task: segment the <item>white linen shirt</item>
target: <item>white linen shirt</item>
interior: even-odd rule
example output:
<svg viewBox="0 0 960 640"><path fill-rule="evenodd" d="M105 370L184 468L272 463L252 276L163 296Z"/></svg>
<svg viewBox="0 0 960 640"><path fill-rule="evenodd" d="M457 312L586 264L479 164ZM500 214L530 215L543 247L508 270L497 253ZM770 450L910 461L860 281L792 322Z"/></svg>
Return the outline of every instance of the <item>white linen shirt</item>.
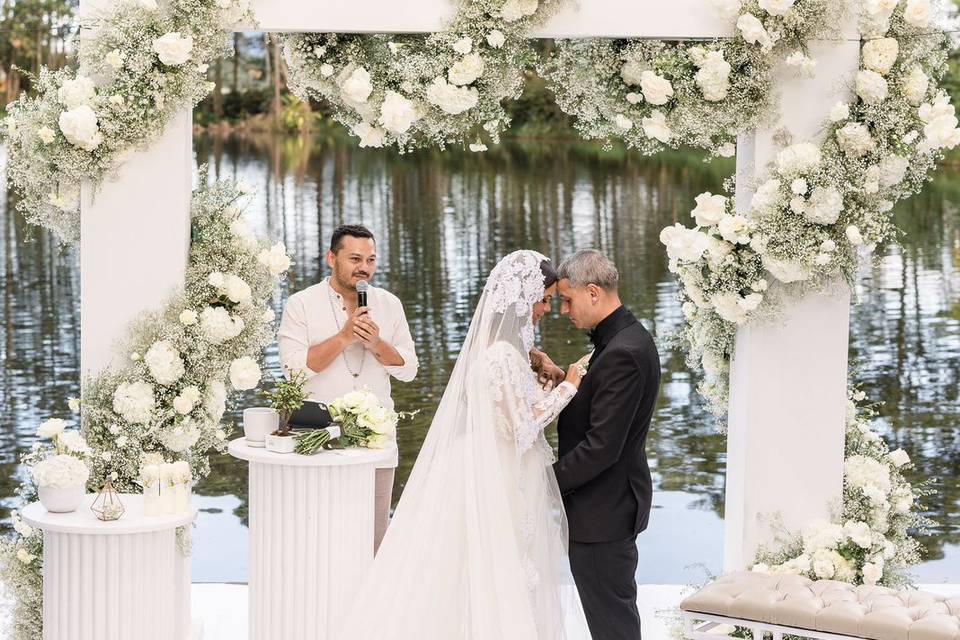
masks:
<svg viewBox="0 0 960 640"><path fill-rule="evenodd" d="M370 286L368 293L369 316L380 327L380 338L392 345L404 360L404 365L388 366L382 364L358 342L349 346L322 371L316 372L307 367L307 355L309 348L335 335L347 321L344 301L330 286L327 278L320 282L290 296L284 308L278 335L280 361L286 376L289 371L302 371L307 378L305 389L310 400L328 403L356 389L369 389L386 408L393 409L394 405L391 395L390 376L405 382L413 380L418 370L418 362L413 341L401 302L395 295L381 288ZM394 453L392 461L385 462L381 468L395 468L399 463L395 437L390 446ZM352 372L361 374L354 379Z"/></svg>

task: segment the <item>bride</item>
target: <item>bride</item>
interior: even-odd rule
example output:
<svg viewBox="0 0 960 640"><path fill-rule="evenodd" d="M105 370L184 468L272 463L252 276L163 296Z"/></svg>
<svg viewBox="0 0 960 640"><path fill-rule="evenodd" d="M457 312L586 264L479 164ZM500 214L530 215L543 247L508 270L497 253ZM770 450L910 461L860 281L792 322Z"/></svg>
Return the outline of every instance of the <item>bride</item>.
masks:
<svg viewBox="0 0 960 640"><path fill-rule="evenodd" d="M565 381L548 394L539 388L528 357L534 342L534 326L549 309L556 287L556 273L547 258L533 251L517 251L503 258L489 276L457 362L381 548L338 638L344 640L584 640L590 637L568 564L566 519L552 467L553 452L542 433L574 395L586 368L579 362L571 366Z"/></svg>

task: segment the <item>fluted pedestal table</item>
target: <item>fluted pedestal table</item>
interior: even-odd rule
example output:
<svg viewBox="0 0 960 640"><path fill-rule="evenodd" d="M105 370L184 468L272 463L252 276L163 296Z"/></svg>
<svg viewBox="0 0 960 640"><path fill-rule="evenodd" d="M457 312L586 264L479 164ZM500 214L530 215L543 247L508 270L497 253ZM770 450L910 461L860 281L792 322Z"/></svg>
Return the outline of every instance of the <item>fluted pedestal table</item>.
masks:
<svg viewBox="0 0 960 640"><path fill-rule="evenodd" d="M99 521L89 508L97 496L90 494L74 513L50 513L38 502L27 505L20 513L28 524L43 531L43 639L48 640L183 640L199 638L201 629L190 622L190 559L182 554L176 541L176 528L191 523L196 515L196 510L177 515L149 517L143 516L143 496L126 494L119 496L127 511L119 521L106 522Z"/></svg>
<svg viewBox="0 0 960 640"><path fill-rule="evenodd" d="M332 640L361 584L374 556L374 515L375 469L394 455L390 450L351 449L324 451L311 456L280 454L249 446L242 437L229 443L229 454L249 462L249 527L250 531L249 640Z"/></svg>

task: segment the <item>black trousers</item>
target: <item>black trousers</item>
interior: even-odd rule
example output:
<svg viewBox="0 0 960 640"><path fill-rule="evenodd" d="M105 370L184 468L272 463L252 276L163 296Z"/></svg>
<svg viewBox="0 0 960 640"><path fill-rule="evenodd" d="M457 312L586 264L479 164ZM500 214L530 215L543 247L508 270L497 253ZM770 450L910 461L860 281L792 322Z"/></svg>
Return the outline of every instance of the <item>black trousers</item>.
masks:
<svg viewBox="0 0 960 640"><path fill-rule="evenodd" d="M593 640L641 640L641 624L637 604L637 589L635 577L638 563L638 551L636 545L636 535L627 539L613 542L587 543L570 542L570 564Z"/></svg>

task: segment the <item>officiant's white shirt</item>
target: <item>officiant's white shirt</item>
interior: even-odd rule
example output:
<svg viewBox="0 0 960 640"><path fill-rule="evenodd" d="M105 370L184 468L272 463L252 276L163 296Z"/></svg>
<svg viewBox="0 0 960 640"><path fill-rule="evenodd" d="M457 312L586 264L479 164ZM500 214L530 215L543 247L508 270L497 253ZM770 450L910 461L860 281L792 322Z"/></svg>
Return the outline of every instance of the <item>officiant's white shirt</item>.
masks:
<svg viewBox="0 0 960 640"><path fill-rule="evenodd" d="M329 285L328 278L320 282L290 296L284 309L278 335L280 360L285 371L303 371L307 378L305 388L311 400L328 403L356 389L366 388L375 394L384 406L393 410L394 404L391 395L391 376L405 382L413 380L418 370L418 362L413 341L401 302L394 294L372 285L367 292L370 316L380 329L380 337L393 346L404 360L404 364L399 366L384 366L358 342L352 345L320 372L313 371L306 365L309 348L333 336L347 321L344 300ZM393 468L399 464L395 439L391 444L394 453L392 461L383 464L383 468ZM354 378L351 371L360 375Z"/></svg>

